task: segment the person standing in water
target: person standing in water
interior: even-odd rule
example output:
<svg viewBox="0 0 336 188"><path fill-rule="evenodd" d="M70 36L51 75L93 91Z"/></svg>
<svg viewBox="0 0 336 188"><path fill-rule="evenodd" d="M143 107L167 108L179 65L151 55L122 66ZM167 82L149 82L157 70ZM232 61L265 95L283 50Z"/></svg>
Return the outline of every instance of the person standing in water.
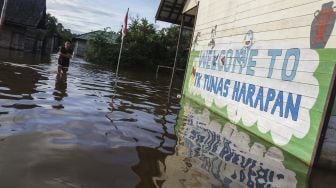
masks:
<svg viewBox="0 0 336 188"><path fill-rule="evenodd" d="M58 72L59 74L62 70L63 73L66 73L68 70L70 62L70 60L72 57L73 53L73 49L71 47L71 43L70 41L66 41L64 45L65 46L62 46L59 53L60 53L58 61Z"/></svg>

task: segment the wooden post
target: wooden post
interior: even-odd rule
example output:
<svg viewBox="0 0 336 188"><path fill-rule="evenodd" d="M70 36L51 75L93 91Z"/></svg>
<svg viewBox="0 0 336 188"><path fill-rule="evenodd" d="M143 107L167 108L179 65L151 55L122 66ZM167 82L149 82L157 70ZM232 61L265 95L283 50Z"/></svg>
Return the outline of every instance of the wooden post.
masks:
<svg viewBox="0 0 336 188"><path fill-rule="evenodd" d="M5 21L7 6L7 4L8 0L4 0L2 9L1 13L0 22L0 26L4 25Z"/></svg>
<svg viewBox="0 0 336 188"><path fill-rule="evenodd" d="M168 104L170 100L171 91L174 78L174 76L176 68L177 60L180 46L180 42L182 35L184 24L184 14L182 14L181 23L179 34L177 46L176 53L174 61L174 64L171 77L169 89L168 96Z"/></svg>
<svg viewBox="0 0 336 188"><path fill-rule="evenodd" d="M197 19L199 7L199 2L198 2L196 7L194 8L198 8L196 10L195 20L194 21L194 25L193 27L191 40L192 40L190 44L188 58L187 57L186 67L184 73L184 77L182 85L182 95L184 95L184 86L186 78L188 67L189 62L192 50L193 43L194 33L195 35L195 30Z"/></svg>

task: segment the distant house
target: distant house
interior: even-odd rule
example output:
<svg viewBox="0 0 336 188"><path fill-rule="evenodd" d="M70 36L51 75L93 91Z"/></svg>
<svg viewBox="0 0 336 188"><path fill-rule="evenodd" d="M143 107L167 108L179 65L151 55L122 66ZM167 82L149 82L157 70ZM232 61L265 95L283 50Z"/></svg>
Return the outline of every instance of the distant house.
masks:
<svg viewBox="0 0 336 188"><path fill-rule="evenodd" d="M51 44L50 39L49 42L45 39L46 30L46 0L7 0L7 6L4 7L4 0L0 0L0 10L4 9L3 13L4 20L3 24L0 29L0 47L5 48L26 51L24 52L41 53L46 47L47 43Z"/></svg>
<svg viewBox="0 0 336 188"><path fill-rule="evenodd" d="M87 46L89 40L94 38L94 36L105 33L104 32L104 31L99 30L97 31L93 31L88 33L82 34L74 38L75 44L75 55L79 57L84 57L85 55L86 50ZM105 36L105 37L110 44L116 44L116 40L118 37L118 35L116 33L112 32L108 32L108 35L110 36Z"/></svg>

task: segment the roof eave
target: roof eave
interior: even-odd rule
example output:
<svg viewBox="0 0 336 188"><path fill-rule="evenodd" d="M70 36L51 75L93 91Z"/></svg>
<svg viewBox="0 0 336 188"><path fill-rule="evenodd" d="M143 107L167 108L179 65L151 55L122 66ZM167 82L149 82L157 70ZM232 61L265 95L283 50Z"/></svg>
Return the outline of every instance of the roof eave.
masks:
<svg viewBox="0 0 336 188"><path fill-rule="evenodd" d="M174 24L181 25L181 16L184 15L189 18L189 22L187 21L184 22L184 26L189 27L193 27L194 23L193 22L193 15L185 14L183 14L183 10L185 5L187 1L185 0L181 3L183 4L177 4L175 3L179 0L175 0L174 5L169 11L170 11L169 16L165 17L160 14L163 12L167 12L167 10L163 10L164 6L166 0L161 0L160 4L155 17L156 19L157 20L166 22ZM173 12L175 12L176 18L172 18Z"/></svg>
<svg viewBox="0 0 336 188"><path fill-rule="evenodd" d="M156 13L155 19L156 21L160 19L158 19L160 12L160 11L163 5L163 0L161 0L160 3L159 7Z"/></svg>

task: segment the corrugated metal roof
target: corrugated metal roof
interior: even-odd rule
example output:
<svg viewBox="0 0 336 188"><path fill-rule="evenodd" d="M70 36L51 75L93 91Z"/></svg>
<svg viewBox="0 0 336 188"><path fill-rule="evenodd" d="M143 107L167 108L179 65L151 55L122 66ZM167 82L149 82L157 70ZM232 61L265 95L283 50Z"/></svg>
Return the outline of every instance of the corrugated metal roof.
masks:
<svg viewBox="0 0 336 188"><path fill-rule="evenodd" d="M83 40L87 41L94 38L95 35L100 34L104 34L104 36L107 40L107 42L111 44L115 44L117 39L119 36L116 34L112 32L106 32L98 30L99 31L95 31L87 33L82 34L74 38L78 40Z"/></svg>
<svg viewBox="0 0 336 188"><path fill-rule="evenodd" d="M188 0L161 0L161 2L158 10L156 16L156 20L167 22L180 25L181 24L182 14L184 6L187 1ZM189 27L193 27L195 18L195 16L187 14L185 14L184 23L185 26Z"/></svg>

